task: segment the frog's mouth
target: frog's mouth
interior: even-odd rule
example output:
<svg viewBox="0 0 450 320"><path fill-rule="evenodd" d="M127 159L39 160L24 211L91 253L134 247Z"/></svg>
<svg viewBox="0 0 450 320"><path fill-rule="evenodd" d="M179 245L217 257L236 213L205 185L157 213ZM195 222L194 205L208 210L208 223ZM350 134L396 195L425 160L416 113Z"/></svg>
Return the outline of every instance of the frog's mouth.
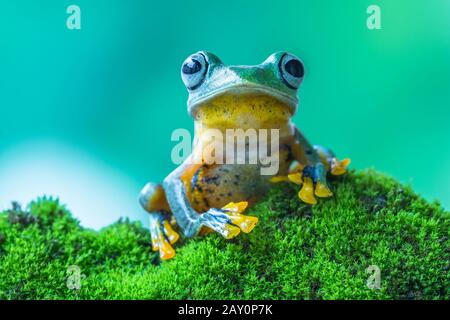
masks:
<svg viewBox="0 0 450 320"><path fill-rule="evenodd" d="M212 101L218 97L225 95L236 96L241 96L256 95L272 97L285 105L291 114L292 115L296 112L298 101L297 97L293 98L287 94L272 88L253 84L245 83L247 84L233 84L214 91L206 95L200 97L190 96L188 100L188 111L191 116L195 116L198 110L198 109Z"/></svg>

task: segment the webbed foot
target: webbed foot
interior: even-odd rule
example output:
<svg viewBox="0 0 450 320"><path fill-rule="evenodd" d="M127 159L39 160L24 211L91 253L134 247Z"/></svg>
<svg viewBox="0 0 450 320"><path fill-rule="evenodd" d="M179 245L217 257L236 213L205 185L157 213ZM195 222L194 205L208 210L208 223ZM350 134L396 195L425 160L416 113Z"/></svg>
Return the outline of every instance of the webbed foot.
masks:
<svg viewBox="0 0 450 320"><path fill-rule="evenodd" d="M150 226L152 245L153 251L159 251L161 259L165 260L173 258L175 254L175 250L171 245L175 243L179 238L179 234L173 230L171 224L166 216L162 213L152 213L150 216Z"/></svg>
<svg viewBox="0 0 450 320"><path fill-rule="evenodd" d="M345 174L347 172L347 168L351 162L350 158L346 158L341 161L338 158L334 157L329 161L330 165L330 170L331 174L336 176Z"/></svg>
<svg viewBox="0 0 450 320"><path fill-rule="evenodd" d="M229 239L236 237L241 231L245 233L251 232L258 222L258 217L244 215L240 214L246 209L248 203L244 201L236 203L231 202L220 209L212 208L201 215L202 224L212 229L222 235L224 238Z"/></svg>
<svg viewBox="0 0 450 320"><path fill-rule="evenodd" d="M319 164L305 166L301 172L292 173L288 175L288 179L292 182L298 185L302 185L302 187L298 194L299 198L306 203L313 205L317 203L315 196L323 198L332 196L333 194L327 185L326 180L326 174L325 169L322 163L317 163Z"/></svg>

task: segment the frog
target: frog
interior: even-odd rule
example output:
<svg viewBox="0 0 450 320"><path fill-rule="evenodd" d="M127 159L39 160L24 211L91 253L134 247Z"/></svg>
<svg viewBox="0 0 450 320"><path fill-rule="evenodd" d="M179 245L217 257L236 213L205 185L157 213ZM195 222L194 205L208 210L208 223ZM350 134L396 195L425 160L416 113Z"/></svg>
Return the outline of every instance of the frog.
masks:
<svg viewBox="0 0 450 320"><path fill-rule="evenodd" d="M215 232L227 239L235 238L240 232L250 233L258 223L258 217L244 214L246 209L261 200L274 183L289 182L301 186L297 197L307 205L315 205L318 199L334 196L326 180L331 176L346 174L350 159L339 160L331 149L318 145L312 145L294 123L292 119L298 108L298 92L305 75L305 68L302 60L290 52L274 52L263 63L256 65L226 65L213 52L199 51L186 58L181 67L181 78L188 92L187 110L194 123L195 141L202 141L209 128L223 132L229 129L276 129L278 133L278 171L271 174L261 174L262 163L212 163L198 156L202 151L199 143L195 144L191 154L160 183L148 182L139 193L139 203L149 215L149 225L152 249L158 251L162 261L175 257L174 245L180 238L180 233L189 238ZM249 153L257 151L249 148Z"/></svg>

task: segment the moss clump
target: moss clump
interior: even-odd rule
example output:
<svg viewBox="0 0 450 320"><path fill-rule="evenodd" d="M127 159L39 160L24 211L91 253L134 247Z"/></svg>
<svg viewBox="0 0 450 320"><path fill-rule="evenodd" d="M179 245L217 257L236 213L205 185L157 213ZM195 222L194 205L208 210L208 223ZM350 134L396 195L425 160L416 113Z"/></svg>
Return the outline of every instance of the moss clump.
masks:
<svg viewBox="0 0 450 320"><path fill-rule="evenodd" d="M175 246L178 254L173 260L161 262L156 254L151 251L149 232L138 223L122 220L97 232L83 228L58 201L44 198L32 203L27 211L23 211L16 203L11 210L0 213L0 299L7 299L192 299L404 299L450 299L449 240L450 224L449 215L437 203L429 204L406 187L371 170L347 175L331 182L335 195L313 207L303 204L296 198L296 186L285 184L275 186L266 199L247 212L260 218L260 222L252 232L228 241L215 234L189 240ZM370 275L365 271L372 264L381 269L381 289L369 289L365 283ZM81 288L77 290L67 288L70 265L79 266L81 273Z"/></svg>

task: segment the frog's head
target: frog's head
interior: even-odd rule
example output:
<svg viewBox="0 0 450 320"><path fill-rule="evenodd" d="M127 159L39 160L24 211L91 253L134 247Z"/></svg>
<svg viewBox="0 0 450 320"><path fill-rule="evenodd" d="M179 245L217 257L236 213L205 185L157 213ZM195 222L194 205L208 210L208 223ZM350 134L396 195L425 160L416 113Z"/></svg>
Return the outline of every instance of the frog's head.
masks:
<svg viewBox="0 0 450 320"><path fill-rule="evenodd" d="M189 114L197 119L201 113L205 118L205 112L210 117L227 117L238 116L242 118L242 112L252 113L250 107L258 112L273 116L281 111L290 118L296 111L298 101L297 92L304 76L304 69L303 64L299 58L287 52L278 52L271 55L261 64L253 66L226 66L216 55L204 51L200 51L188 57L184 62L181 69L181 74L183 81L189 92L188 107ZM265 110L261 111L263 105Z"/></svg>

